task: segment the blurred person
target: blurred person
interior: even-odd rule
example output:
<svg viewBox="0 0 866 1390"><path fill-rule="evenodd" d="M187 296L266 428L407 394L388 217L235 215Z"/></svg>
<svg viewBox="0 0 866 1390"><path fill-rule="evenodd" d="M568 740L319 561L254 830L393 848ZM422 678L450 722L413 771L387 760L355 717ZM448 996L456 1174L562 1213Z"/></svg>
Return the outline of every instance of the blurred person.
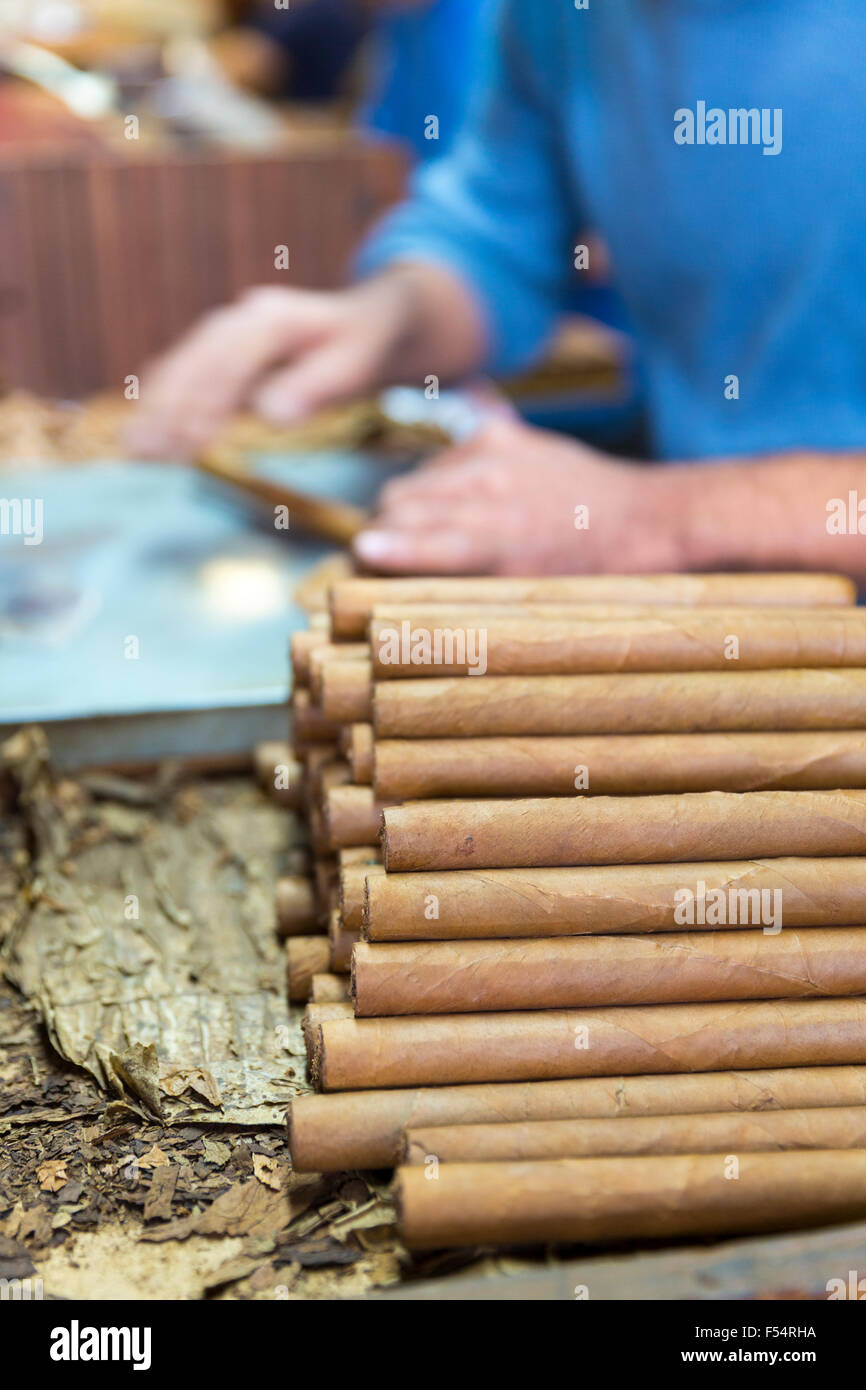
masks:
<svg viewBox="0 0 866 1390"><path fill-rule="evenodd" d="M214 37L211 47L227 74L238 84L270 96L311 103L330 101L344 94L359 66L362 93L358 121L365 127L409 144L417 159L427 160L448 152L463 120L479 54L482 11L492 0L296 0L291 8L277 8L268 0L254 0L242 7L235 26ZM430 115L436 117L436 133L430 131Z"/></svg>
<svg viewBox="0 0 866 1390"><path fill-rule="evenodd" d="M330 103L343 95L362 44L369 31L368 0L295 0L290 8L278 8L269 0L255 0L241 7L237 24L212 38L211 49L227 76L238 85L267 96L312 104Z"/></svg>
<svg viewBox="0 0 866 1390"><path fill-rule="evenodd" d="M527 0L496 0L491 34L468 118L451 155L419 173L408 202L389 216L361 254L361 280L337 294L265 289L211 316L157 365L145 386L135 446L154 455L193 451L239 406L249 404L273 421L294 421L320 406L399 382L460 381L480 371L510 372L538 358L554 324L573 266L572 228L591 222L605 239L644 357L655 466L611 458L572 440L501 420L385 489L378 518L355 544L360 560L385 573L705 570L737 567L842 569L866 579L866 390L866 258L863 251L865 189L856 176L866 150L860 53L866 39L866 11L857 0L838 0L831 9L817 0L618 0L585 8ZM843 525L835 503L854 498ZM576 509L583 507L589 525L575 529Z"/></svg>

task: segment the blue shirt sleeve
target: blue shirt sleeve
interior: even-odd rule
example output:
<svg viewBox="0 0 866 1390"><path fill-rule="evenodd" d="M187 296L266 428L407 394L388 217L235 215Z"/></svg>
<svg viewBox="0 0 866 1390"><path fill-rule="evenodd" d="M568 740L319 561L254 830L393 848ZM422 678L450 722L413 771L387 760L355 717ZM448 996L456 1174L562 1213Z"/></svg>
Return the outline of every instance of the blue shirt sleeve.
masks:
<svg viewBox="0 0 866 1390"><path fill-rule="evenodd" d="M358 264L364 275L401 260L436 263L460 275L475 292L487 325L488 369L501 374L518 370L537 356L552 331L573 274L571 245L579 216L568 195L554 105L558 93L552 76L555 60L552 26L543 19L547 6L535 0L495 0L477 87L465 122L451 154L421 169L413 178L409 201L388 215L363 248Z"/></svg>

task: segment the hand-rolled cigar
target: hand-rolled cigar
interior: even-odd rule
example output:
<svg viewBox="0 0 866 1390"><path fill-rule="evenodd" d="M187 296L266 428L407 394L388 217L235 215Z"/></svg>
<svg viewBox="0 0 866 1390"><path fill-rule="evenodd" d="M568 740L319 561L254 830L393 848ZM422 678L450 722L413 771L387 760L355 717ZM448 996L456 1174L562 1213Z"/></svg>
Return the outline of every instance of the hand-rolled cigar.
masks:
<svg viewBox="0 0 866 1390"><path fill-rule="evenodd" d="M329 859L333 848L323 809L320 805L313 804L308 806L307 813L307 825L312 847L317 857Z"/></svg>
<svg viewBox="0 0 866 1390"><path fill-rule="evenodd" d="M755 1114L713 1113L608 1119L581 1119L457 1125L407 1129L402 1162L414 1165L426 1163L432 1155L439 1162L503 1162L608 1156L708 1153L738 1154L745 1152L815 1149L866 1149L866 1106L767 1111Z"/></svg>
<svg viewBox="0 0 866 1390"><path fill-rule="evenodd" d="M357 723L346 726L341 736L341 743L344 748L344 755L348 760L352 771L353 781L359 784L371 784L373 780L374 745L372 724L367 723Z"/></svg>
<svg viewBox="0 0 866 1390"><path fill-rule="evenodd" d="M344 1001L333 1001L329 1002L308 1002L305 1008L301 1024L301 1029L308 1055L313 1045L313 1036L315 1028L323 1022L335 1018L352 1017L352 1005Z"/></svg>
<svg viewBox="0 0 866 1390"><path fill-rule="evenodd" d="M733 1178L728 1154L566 1159L519 1163L445 1164L432 1182L424 1168L406 1166L397 1172L396 1191L399 1233L407 1248L416 1249L489 1244L586 1243L776 1231L863 1218L866 1213L866 1154L860 1151L817 1150L804 1152L748 1153L738 1156L737 1179Z"/></svg>
<svg viewBox="0 0 866 1390"><path fill-rule="evenodd" d="M489 801L416 802L384 809L384 862L388 872L401 871L537 866L568 866L796 856L863 855L866 851L866 791L833 791L705 792L677 796L522 799ZM359 790L340 787L331 796Z"/></svg>
<svg viewBox="0 0 866 1390"><path fill-rule="evenodd" d="M374 797L372 788L352 785L331 787L327 793L325 805L325 818L329 843L334 850L352 846L365 846L377 840L381 828L383 807Z"/></svg>
<svg viewBox="0 0 866 1390"><path fill-rule="evenodd" d="M356 864L381 864L381 852L377 842L367 845L342 847L337 854L337 859L340 869Z"/></svg>
<svg viewBox="0 0 866 1390"><path fill-rule="evenodd" d="M331 661L321 668L321 707L325 718L336 723L368 722L372 714L372 678L369 660Z"/></svg>
<svg viewBox="0 0 866 1390"><path fill-rule="evenodd" d="M321 856L314 861L314 879L316 890L316 896L320 914L329 903L332 889L338 882L338 876L337 861L331 857Z"/></svg>
<svg viewBox="0 0 866 1390"><path fill-rule="evenodd" d="M322 681L324 667L333 662L353 662L369 660L369 646L367 642L358 643L329 643L317 646L311 654L309 662L310 687L313 701L321 705L323 692Z"/></svg>
<svg viewBox="0 0 866 1390"><path fill-rule="evenodd" d="M866 787L866 730L847 731L672 734L380 740L373 747L373 780L375 795L384 802L456 797L519 797L593 795L639 795L707 791L729 791L858 788Z"/></svg>
<svg viewBox="0 0 866 1390"><path fill-rule="evenodd" d="M312 745L304 751L303 759L304 775L304 797L307 807L320 798L322 793L321 780L325 768L340 760L336 748L331 744Z"/></svg>
<svg viewBox="0 0 866 1390"><path fill-rule="evenodd" d="M518 1081L655 1072L702 1071L866 1062L866 1003L861 999L809 999L619 1007L613 1008L341 1020L326 1023L318 1030L311 1069L317 1087L325 1091L453 1084L487 1081Z"/></svg>
<svg viewBox="0 0 866 1390"><path fill-rule="evenodd" d="M298 1171L325 1172L356 1168L385 1168L399 1162L403 1131L412 1127L585 1119L619 1119L643 1115L669 1115L724 1111L746 1112L821 1107L866 1106L866 1066L848 1065L661 1075L618 1076L601 1078L346 1092L293 1097L287 1119L292 1165Z"/></svg>
<svg viewBox="0 0 866 1390"><path fill-rule="evenodd" d="M485 676L479 680L460 677L378 682L373 688L373 723L377 739L409 738L596 735L771 731L862 728L866 719L866 670L841 668L762 671L596 674L563 676Z"/></svg>
<svg viewBox="0 0 866 1390"><path fill-rule="evenodd" d="M345 929L342 924L340 910L336 910L331 913L329 922L330 958L330 971L339 974L348 972L351 965L353 949L359 941L359 932Z"/></svg>
<svg viewBox="0 0 866 1390"><path fill-rule="evenodd" d="M561 675L585 673L717 671L866 665L866 613L861 609L818 610L750 609L676 611L674 616L664 609L602 620L586 619L578 606L566 619L541 621L533 618L484 618L447 626L436 622L425 626L406 617L399 623L373 615L369 625L373 679L466 675Z"/></svg>
<svg viewBox="0 0 866 1390"><path fill-rule="evenodd" d="M286 875L277 880L275 896L277 925L279 933L285 936L310 934L317 919L317 905L312 882L308 877L297 875Z"/></svg>
<svg viewBox="0 0 866 1390"><path fill-rule="evenodd" d="M289 937L285 946L288 995L290 1002L309 1000L312 976L317 973L328 971L330 962L330 944L327 935L314 935L310 936Z"/></svg>
<svg viewBox="0 0 866 1390"><path fill-rule="evenodd" d="M292 685L295 690L309 687L311 678L310 661L312 653L316 648L330 644L330 635L327 629L312 628L294 632L290 640L290 655L292 671Z"/></svg>
<svg viewBox="0 0 866 1390"><path fill-rule="evenodd" d="M338 581L331 589L329 603L333 635L338 638L363 637L372 609L378 604L424 603L497 604L549 603L636 604L660 605L801 606L848 605L856 602L856 586L843 576L817 573L782 573L738 574L703 574L604 575L528 578L459 576L388 579L354 578Z"/></svg>
<svg viewBox="0 0 866 1390"><path fill-rule="evenodd" d="M313 975L311 983L310 1000L314 1003L350 1002L350 983L347 975L328 973L322 973Z"/></svg>
<svg viewBox="0 0 866 1390"><path fill-rule="evenodd" d="M258 744L254 751L255 770L259 782L273 800L296 810L302 803L304 765L295 759L288 742L270 741Z"/></svg>
<svg viewBox="0 0 866 1390"><path fill-rule="evenodd" d="M373 941L540 937L725 928L758 925L801 927L866 924L866 858L785 858L757 860L565 868L503 869L376 875L366 883L362 936Z"/></svg>
<svg viewBox="0 0 866 1390"><path fill-rule="evenodd" d="M349 865L340 872L340 911L342 924L345 929L357 933L361 932L363 925L367 876L384 876L385 872L382 865Z"/></svg>
<svg viewBox="0 0 866 1390"><path fill-rule="evenodd" d="M300 688L294 690L291 699L291 720L293 745L296 751L302 751L309 745L325 743L335 745L339 732L339 725L325 718L321 711L311 702L310 691Z"/></svg>
<svg viewBox="0 0 866 1390"><path fill-rule="evenodd" d="M866 994L866 927L816 928L766 935L761 929L634 936L582 936L520 941L417 942L376 944L358 942L352 960L352 991L357 1017L433 1014L780 998L825 997Z"/></svg>
<svg viewBox="0 0 866 1390"><path fill-rule="evenodd" d="M373 624L386 623L399 629L401 624L408 621L412 628L433 629L477 627L496 622L530 622L540 625L577 621L603 624L616 620L633 622L641 618L654 619L660 616L673 621L693 619L696 612L694 605L609 604L605 605L528 603L521 604L423 603L382 603L373 606L366 628L368 635ZM729 632L734 637L737 632L737 621L744 615L769 617L782 611L786 617L807 622L816 616L815 607L763 606L700 605L699 616L718 620L726 616L731 617L734 625ZM834 623L849 621L855 630L863 623L862 610L856 606L838 607L821 607L818 612L832 617ZM838 664L835 657L829 665Z"/></svg>
<svg viewBox="0 0 866 1390"><path fill-rule="evenodd" d="M285 856L286 874L309 877L312 871L312 858L309 846L305 844L297 844L288 849Z"/></svg>
<svg viewBox="0 0 866 1390"><path fill-rule="evenodd" d="M340 759L335 759L319 765L309 782L311 798L319 800L326 797L331 788L350 785L352 781L351 770L347 762Z"/></svg>

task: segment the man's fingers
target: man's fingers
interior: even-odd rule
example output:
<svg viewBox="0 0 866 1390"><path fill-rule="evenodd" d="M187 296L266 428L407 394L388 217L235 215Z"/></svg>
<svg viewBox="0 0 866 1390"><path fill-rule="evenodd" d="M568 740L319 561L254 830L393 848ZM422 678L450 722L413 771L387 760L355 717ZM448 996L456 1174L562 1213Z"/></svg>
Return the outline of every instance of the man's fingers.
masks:
<svg viewBox="0 0 866 1390"><path fill-rule="evenodd" d="M495 540L479 531L429 530L425 532L373 529L360 533L354 544L355 554L364 565L386 574L482 574L494 571L497 557Z"/></svg>
<svg viewBox="0 0 866 1390"><path fill-rule="evenodd" d="M229 416L246 402L255 383L274 362L298 350L328 326L320 308L302 296L286 298L286 291L250 293L236 305L212 313L165 356L143 384L141 409L129 433L129 445L141 453L166 453L201 444Z"/></svg>
<svg viewBox="0 0 866 1390"><path fill-rule="evenodd" d="M310 351L292 365L271 374L254 393L252 405L264 418L275 424L287 424L306 417L324 406L350 397L364 390L370 385L374 375L374 367L364 346L352 336L338 338Z"/></svg>

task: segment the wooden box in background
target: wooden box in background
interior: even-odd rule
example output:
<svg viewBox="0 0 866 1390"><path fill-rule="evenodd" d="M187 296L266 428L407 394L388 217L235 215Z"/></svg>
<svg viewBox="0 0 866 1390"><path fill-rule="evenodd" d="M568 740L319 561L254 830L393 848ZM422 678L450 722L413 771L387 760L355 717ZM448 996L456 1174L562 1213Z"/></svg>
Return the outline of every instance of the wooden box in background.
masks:
<svg viewBox="0 0 866 1390"><path fill-rule="evenodd" d="M403 191L404 159L395 149L348 135L292 145L271 156L255 157L214 153L139 155L132 161L113 154L3 154L0 158L0 367L4 385L70 398L123 387L124 380L210 308L233 299L245 288L268 283L304 287L329 287L339 283L363 232ZM276 269L275 252L280 245L289 248L289 269Z"/></svg>

